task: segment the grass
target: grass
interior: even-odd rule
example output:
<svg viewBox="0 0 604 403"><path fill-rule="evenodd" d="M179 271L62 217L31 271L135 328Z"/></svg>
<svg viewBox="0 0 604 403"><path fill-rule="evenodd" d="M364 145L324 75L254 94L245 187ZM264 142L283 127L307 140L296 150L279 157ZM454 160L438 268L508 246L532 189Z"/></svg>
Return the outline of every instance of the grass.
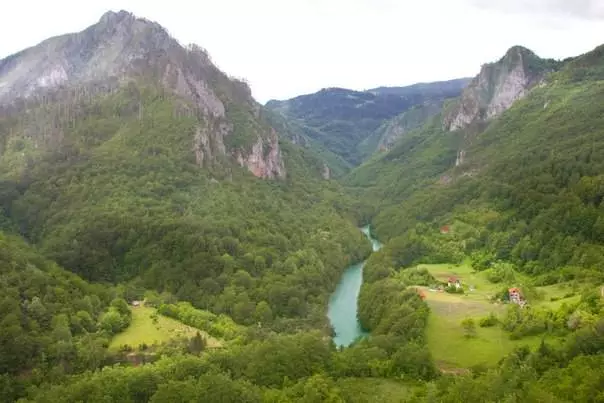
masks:
<svg viewBox="0 0 604 403"><path fill-rule="evenodd" d="M573 288L570 284L557 284L538 288L543 293L543 297L541 301L539 301L538 305L551 309L557 309L564 303L574 303L579 301L581 297Z"/></svg>
<svg viewBox="0 0 604 403"><path fill-rule="evenodd" d="M464 315L461 310L456 314L449 316L438 313L433 309L433 313L428 320L427 335L428 346L437 364L442 368L469 368L476 365L492 366L515 348L523 345L536 346L541 340L540 336L525 338L518 340L511 340L508 333L498 326L483 328L476 326L476 336L472 338L465 337L463 328L460 323L465 317L481 317L472 315ZM429 302L431 307L434 305ZM488 310L484 311L488 314Z"/></svg>
<svg viewBox="0 0 604 403"><path fill-rule="evenodd" d="M160 344L180 336L193 337L198 331L206 339L208 348L220 347L222 343L201 330L188 326L176 320L161 315L157 315L157 323L153 322L152 316L156 311L154 308L142 306L132 308L132 321L129 327L124 331L115 336L110 343L109 349L115 351L125 344L135 348L144 343L150 346L154 344Z"/></svg>
<svg viewBox="0 0 604 403"><path fill-rule="evenodd" d="M405 383L395 380L375 378L342 378L337 381L337 385L347 402L358 403L373 402L377 401L385 403L406 401L417 387L410 383Z"/></svg>
<svg viewBox="0 0 604 403"><path fill-rule="evenodd" d="M478 327L478 320L492 313L498 316L505 314L506 305L491 302L490 298L504 287L502 284L494 284L489 281L485 272L474 272L470 265L435 264L418 266L428 270L437 280L446 282L449 277L455 276L461 280L466 294L450 294L445 292L431 291L426 287L420 287L426 296L426 301L432 310L426 331L429 349L441 369L452 370L480 365L492 366L516 347L527 345L533 347L539 344L542 336L527 337L517 340L511 340L508 333L498 326L484 328ZM545 297L534 305L543 305L554 308L564 302L570 301L576 297L561 299L552 303L551 298L563 298L570 290L557 286L539 287ZM476 337L467 338L460 321L469 317L476 320ZM518 276L517 281L524 282L523 276ZM474 290L469 292L469 286L473 286Z"/></svg>

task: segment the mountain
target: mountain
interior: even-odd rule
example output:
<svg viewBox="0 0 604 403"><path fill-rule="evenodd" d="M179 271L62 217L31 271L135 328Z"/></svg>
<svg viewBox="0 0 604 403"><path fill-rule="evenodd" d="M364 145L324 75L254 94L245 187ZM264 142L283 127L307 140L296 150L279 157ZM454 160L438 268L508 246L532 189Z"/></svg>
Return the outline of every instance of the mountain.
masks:
<svg viewBox="0 0 604 403"><path fill-rule="evenodd" d="M443 121L446 130L457 130L498 116L510 107L513 103L522 98L534 87L542 83L544 76L558 68L560 64L553 60L541 59L530 50L520 46L516 46L509 49L507 53L497 62L484 65L479 73L464 90L461 99L457 102L445 114Z"/></svg>
<svg viewBox="0 0 604 403"><path fill-rule="evenodd" d="M368 137L362 142L359 148L366 150L366 156L376 151L382 152L389 149L403 136L408 132L422 126L430 119L438 114L443 109L443 102L436 101L436 102L417 105L397 116L385 122L381 125Z"/></svg>
<svg viewBox="0 0 604 403"><path fill-rule="evenodd" d="M391 95L408 96L412 97L420 94L427 97L439 99L440 98L444 99L457 97L460 93L470 82L472 78L460 78L451 80L426 83L417 83L412 85L401 87L380 87L367 90L367 92L384 95Z"/></svg>
<svg viewBox="0 0 604 403"><path fill-rule="evenodd" d="M257 304L270 308L274 326L291 330L313 324L324 326L327 319L320 315L305 319L323 304L340 271L369 252L369 245L354 223L354 201L345 195L337 183L329 181L322 158L280 136L270 120L271 113L255 102L246 83L229 78L212 64L207 54L198 46L183 47L159 25L123 11L105 13L99 22L81 32L52 38L0 61L0 225L8 231L20 233L46 257L89 281L113 283L136 283L138 288L168 292L197 306L232 315L237 322L252 323Z"/></svg>
<svg viewBox="0 0 604 403"><path fill-rule="evenodd" d="M377 142L368 140L380 125L415 106L441 104L443 100L458 96L468 80L460 79L445 82L423 83L405 87L383 87L365 91L356 91L339 88L327 88L313 94L299 96L285 101L270 100L265 107L284 116L296 129L299 135L317 143L319 147L323 148L345 160L351 166L357 165L376 150Z"/></svg>
<svg viewBox="0 0 604 403"><path fill-rule="evenodd" d="M181 101L173 113L197 119L191 137L191 146L195 151L196 162L207 167L226 157L249 169L254 175L265 178L284 178L286 174L277 135L264 120L261 106L254 101L247 84L229 78L213 65L207 53L195 44L184 48L159 25L124 11L105 13L98 23L81 32L52 38L0 61L0 104L3 108L3 114L13 114L36 103L52 103L56 110L48 113L54 116L36 117L21 125L34 147L45 145L62 146L65 129L43 119L56 120L59 113L66 120L77 119L79 111L74 107L78 102L103 94L110 94L119 89L128 81L152 83ZM136 113L136 105L127 105L124 113Z"/></svg>
<svg viewBox="0 0 604 403"><path fill-rule="evenodd" d="M335 113L354 122L353 105L372 111L378 132L359 143L368 149L382 145L386 148L345 177L346 187L331 178L351 165L306 132L307 126L256 104L246 85L220 72L198 46L182 47L158 25L125 12L109 13L85 31L54 38L0 61L0 326L0 401L39 402L353 402L596 401L603 383L604 303L601 297L604 187L604 47L543 70L505 97L507 84L480 100L480 110L498 110L497 114L469 114L467 126L449 130L444 119L475 95L443 100L448 87L432 88L399 114L386 103L373 110L371 99L406 99L413 96L330 90ZM356 308L349 313L368 334L344 348L336 346L326 314L331 295L351 278L351 271L362 275ZM519 69L515 67L488 76L488 88L516 81ZM376 253L358 227L370 223L384 245ZM462 289L443 285L449 274L464 276ZM527 296L528 305L514 305L510 294Z"/></svg>
<svg viewBox="0 0 604 403"><path fill-rule="evenodd" d="M377 206L373 221L377 235L384 239L413 239L422 256L410 254L409 261L437 259L456 259L480 252L501 260L513 262L519 269L531 274L557 277L561 271L570 276L591 276L601 262L602 241L599 217L602 209L600 185L604 158L601 130L604 113L600 100L604 99L602 48L562 63L538 59L532 52L515 46L497 63L486 65L459 98L423 127L409 132L390 150L353 171L347 179L347 184L363 189L360 193ZM458 236L443 237L437 228L448 224L459 231Z"/></svg>

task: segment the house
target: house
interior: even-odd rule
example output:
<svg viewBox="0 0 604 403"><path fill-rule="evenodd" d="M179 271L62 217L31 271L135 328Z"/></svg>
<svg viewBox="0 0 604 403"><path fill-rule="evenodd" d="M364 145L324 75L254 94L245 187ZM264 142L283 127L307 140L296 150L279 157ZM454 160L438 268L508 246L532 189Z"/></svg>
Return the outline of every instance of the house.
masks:
<svg viewBox="0 0 604 403"><path fill-rule="evenodd" d="M137 307L141 306L141 301L140 301L135 300L131 302L131 304L133 307Z"/></svg>
<svg viewBox="0 0 604 403"><path fill-rule="evenodd" d="M455 288L459 289L461 286L461 282L458 278L454 277L449 277L447 282L447 286L450 287L455 286Z"/></svg>
<svg viewBox="0 0 604 403"><path fill-rule="evenodd" d="M513 303L520 305L522 307L524 307L527 303L522 294L520 289L515 287L508 289L509 299L510 302Z"/></svg>
<svg viewBox="0 0 604 403"><path fill-rule="evenodd" d="M445 225L440 228L441 235L442 234L447 234L450 232L450 228L449 225Z"/></svg>

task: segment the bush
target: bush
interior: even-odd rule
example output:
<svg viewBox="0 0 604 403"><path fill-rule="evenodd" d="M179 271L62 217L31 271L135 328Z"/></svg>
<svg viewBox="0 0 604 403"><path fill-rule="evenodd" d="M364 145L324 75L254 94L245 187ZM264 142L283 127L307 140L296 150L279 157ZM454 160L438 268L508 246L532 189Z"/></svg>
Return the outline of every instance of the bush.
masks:
<svg viewBox="0 0 604 403"><path fill-rule="evenodd" d="M445 291L448 293L457 294L464 294L464 291L462 287L457 288L456 286L452 285L453 286L449 286L445 287Z"/></svg>
<svg viewBox="0 0 604 403"><path fill-rule="evenodd" d="M464 329L464 334L466 338L472 338L476 336L476 327L475 322L473 318L465 318L461 323L461 324Z"/></svg>
<svg viewBox="0 0 604 403"><path fill-rule="evenodd" d="M487 327L491 327L497 325L499 321L496 316L492 313L490 313L487 317L481 318L479 322L479 326L484 328Z"/></svg>

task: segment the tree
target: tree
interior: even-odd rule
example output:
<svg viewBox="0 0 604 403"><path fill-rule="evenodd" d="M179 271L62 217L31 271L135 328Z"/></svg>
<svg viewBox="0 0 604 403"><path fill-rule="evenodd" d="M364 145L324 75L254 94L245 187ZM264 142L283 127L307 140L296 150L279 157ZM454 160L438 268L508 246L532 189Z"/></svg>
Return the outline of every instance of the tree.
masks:
<svg viewBox="0 0 604 403"><path fill-rule="evenodd" d="M270 324L273 319L273 313L269 305L266 301L260 301L256 307L255 314L255 320L263 324Z"/></svg>
<svg viewBox="0 0 604 403"><path fill-rule="evenodd" d="M130 310L127 302L122 298L115 298L111 303L111 307L115 308L121 316L122 315L130 315Z"/></svg>
<svg viewBox="0 0 604 403"><path fill-rule="evenodd" d="M303 391L303 396L300 400L300 402L309 403L343 403L344 399L342 398L338 389L332 380L321 374L314 375L304 382Z"/></svg>
<svg viewBox="0 0 604 403"><path fill-rule="evenodd" d="M111 308L109 311L102 315L99 325L100 328L110 334L115 334L122 330L125 326L124 321L118 311Z"/></svg>
<svg viewBox="0 0 604 403"><path fill-rule="evenodd" d="M192 354L198 355L204 350L205 350L207 344L206 339L199 333L201 332L197 332L195 336L194 336L190 339L188 347L188 351Z"/></svg>

